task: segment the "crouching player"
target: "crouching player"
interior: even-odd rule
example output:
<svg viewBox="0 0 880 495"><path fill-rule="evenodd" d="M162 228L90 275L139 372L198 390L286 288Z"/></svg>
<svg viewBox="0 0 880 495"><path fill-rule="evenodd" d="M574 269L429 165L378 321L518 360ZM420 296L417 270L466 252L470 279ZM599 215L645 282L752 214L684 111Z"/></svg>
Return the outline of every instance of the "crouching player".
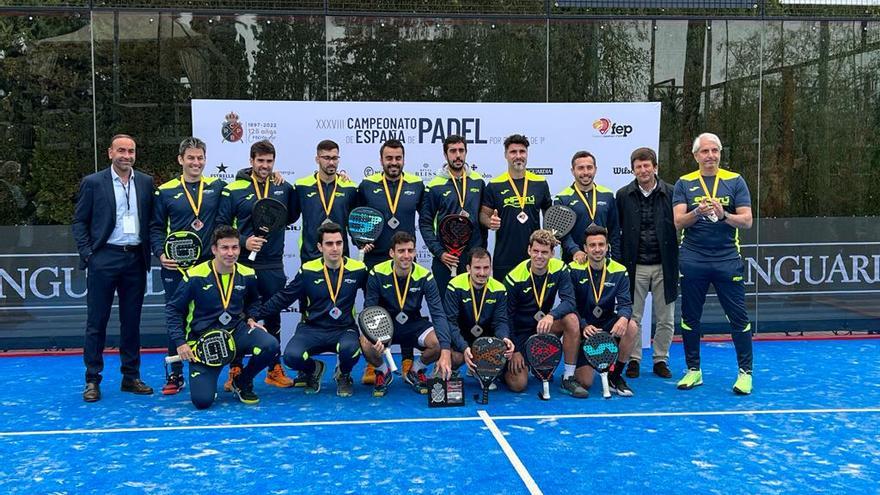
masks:
<svg viewBox="0 0 880 495"><path fill-rule="evenodd" d="M278 357L279 343L261 326L251 319L245 322L244 315L260 301L254 269L236 263L240 252L239 233L234 227L223 225L215 229L211 249L215 258L188 269L186 278L166 305L166 317L169 336L182 360L189 362L189 376L191 400L198 410L208 408L216 398L217 381L222 368L208 366L194 361L192 347L201 335L209 330L221 328L229 330L235 342L237 359L248 353L252 356L239 375L234 378L232 383L234 392L241 402L248 404L257 404L260 398L253 392L253 378Z"/></svg>
<svg viewBox="0 0 880 495"><path fill-rule="evenodd" d="M283 360L288 367L304 374L306 381L305 394L319 393L325 366L324 362L311 357L324 352L338 353L337 396L350 397L353 393L352 379L350 374L360 355L359 338L353 312L357 291L366 288L367 270L363 263L343 256L345 242L340 225L329 221L317 228L317 247L322 257L303 264L294 279L283 289L249 315L255 320L277 313L299 300L302 319L284 351Z"/></svg>
<svg viewBox="0 0 880 495"><path fill-rule="evenodd" d="M634 345L638 329L632 318L632 301L630 295L628 274L625 267L606 256L608 249L608 233L605 228L593 224L588 227L585 233L584 250L587 254L588 262L583 264L574 261L569 265L583 337L589 337L601 331L609 332L618 343L619 350L617 360L608 374L610 391L621 396L632 396L633 392L622 377L624 364L621 360L629 357ZM576 379L579 385L587 389L592 385L594 374L593 369L588 366L585 357L581 351L577 364Z"/></svg>

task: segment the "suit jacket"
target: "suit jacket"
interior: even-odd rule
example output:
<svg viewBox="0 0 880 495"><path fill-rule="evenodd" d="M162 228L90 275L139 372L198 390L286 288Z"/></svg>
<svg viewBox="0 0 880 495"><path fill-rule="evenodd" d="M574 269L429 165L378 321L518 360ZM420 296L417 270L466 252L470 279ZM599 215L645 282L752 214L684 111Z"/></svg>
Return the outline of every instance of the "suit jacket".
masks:
<svg viewBox="0 0 880 495"><path fill-rule="evenodd" d="M661 262L664 280L664 293L667 305L676 300L678 295L678 238L673 220L672 207L673 187L658 178L659 188L651 197L654 213L655 229L660 247ZM622 257L620 261L626 268L630 277L630 285L631 297L635 287L635 277L641 226L640 200L641 194L637 181L633 181L616 192L616 200L622 234Z"/></svg>
<svg viewBox="0 0 880 495"><path fill-rule="evenodd" d="M72 228L80 258L79 269L86 269L87 260L92 254L105 246L115 226L116 218L116 204L110 167L84 177L81 182L74 213ZM133 169L133 177L137 191L139 234L146 270L150 269L149 226L152 210L154 188L153 177Z"/></svg>

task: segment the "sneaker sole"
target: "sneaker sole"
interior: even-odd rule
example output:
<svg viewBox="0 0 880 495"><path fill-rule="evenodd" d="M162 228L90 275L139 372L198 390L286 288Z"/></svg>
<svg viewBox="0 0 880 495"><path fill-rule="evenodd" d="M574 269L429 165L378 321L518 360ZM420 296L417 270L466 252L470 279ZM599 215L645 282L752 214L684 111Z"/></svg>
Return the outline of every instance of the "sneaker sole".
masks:
<svg viewBox="0 0 880 495"><path fill-rule="evenodd" d="M316 361L316 363L321 362L321 369L318 378L317 388L312 389L308 387L305 388L305 393L310 395L319 393L321 389L321 383L326 366L320 361Z"/></svg>
<svg viewBox="0 0 880 495"><path fill-rule="evenodd" d="M618 389L610 386L609 390L613 393L619 395L617 396L626 397L630 397L634 396L634 393L630 390L631 391L622 392Z"/></svg>
<svg viewBox="0 0 880 495"><path fill-rule="evenodd" d="M255 400L248 400L241 397L239 390L233 388L233 392L240 402L244 403L245 404L251 405L259 403L259 397Z"/></svg>
<svg viewBox="0 0 880 495"><path fill-rule="evenodd" d="M750 395L751 393L751 391L744 391L734 386L733 388L733 392L738 395Z"/></svg>
<svg viewBox="0 0 880 495"><path fill-rule="evenodd" d="M338 397L347 398L352 396L353 394L353 392L340 392L338 389L336 393L336 394Z"/></svg>
<svg viewBox="0 0 880 495"><path fill-rule="evenodd" d="M680 390L689 390L694 388L703 384L702 379L698 382L693 384L687 385L689 384L680 384L676 386Z"/></svg>
<svg viewBox="0 0 880 495"><path fill-rule="evenodd" d="M561 387L560 386L560 391L565 394L571 396L571 397L580 399L589 397L589 393L588 392L584 395L576 395L571 391L565 388Z"/></svg>

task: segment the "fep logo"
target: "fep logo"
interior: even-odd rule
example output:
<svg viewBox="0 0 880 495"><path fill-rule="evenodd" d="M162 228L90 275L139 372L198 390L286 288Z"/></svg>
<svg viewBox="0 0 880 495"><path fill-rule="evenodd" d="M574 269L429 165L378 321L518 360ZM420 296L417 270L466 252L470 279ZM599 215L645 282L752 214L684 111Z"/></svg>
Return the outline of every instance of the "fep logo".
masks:
<svg viewBox="0 0 880 495"><path fill-rule="evenodd" d="M616 123L609 119L602 117L593 122L592 126L602 137L626 137L633 131L633 127L631 125L622 123Z"/></svg>
<svg viewBox="0 0 880 495"><path fill-rule="evenodd" d="M243 128L242 124L239 120L239 117L233 110L225 116L225 121L221 127L221 134L224 141L235 142L240 141L243 136Z"/></svg>

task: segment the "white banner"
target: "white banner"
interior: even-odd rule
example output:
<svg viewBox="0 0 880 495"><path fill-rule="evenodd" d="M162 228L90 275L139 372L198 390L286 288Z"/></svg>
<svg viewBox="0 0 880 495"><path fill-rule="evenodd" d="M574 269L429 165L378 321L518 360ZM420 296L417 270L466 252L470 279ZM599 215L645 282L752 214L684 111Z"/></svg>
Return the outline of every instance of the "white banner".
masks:
<svg viewBox="0 0 880 495"><path fill-rule="evenodd" d="M315 172L316 143L327 138L340 144L340 170L345 170L355 182L381 169L378 150L386 139L397 139L405 143L405 170L429 181L444 163L442 140L450 134L463 135L468 142L468 164L488 180L507 170L502 141L514 133L526 135L530 139L528 169L547 178L552 193L556 194L573 181L570 169L571 157L576 151L586 150L595 155L598 167L596 183L616 190L632 180L628 158L634 149L643 146L657 150L659 145L660 103L478 103L312 102L229 100L192 100L193 134L206 142L208 163L205 173L231 181L236 171L248 166L250 144L263 139L271 140L276 148L276 169L284 173L290 181ZM285 271L291 278L298 268L298 225L288 232ZM420 245L419 262L430 267L430 253ZM293 327L292 313L286 313L283 326L287 330ZM489 234L490 251L495 235Z"/></svg>

